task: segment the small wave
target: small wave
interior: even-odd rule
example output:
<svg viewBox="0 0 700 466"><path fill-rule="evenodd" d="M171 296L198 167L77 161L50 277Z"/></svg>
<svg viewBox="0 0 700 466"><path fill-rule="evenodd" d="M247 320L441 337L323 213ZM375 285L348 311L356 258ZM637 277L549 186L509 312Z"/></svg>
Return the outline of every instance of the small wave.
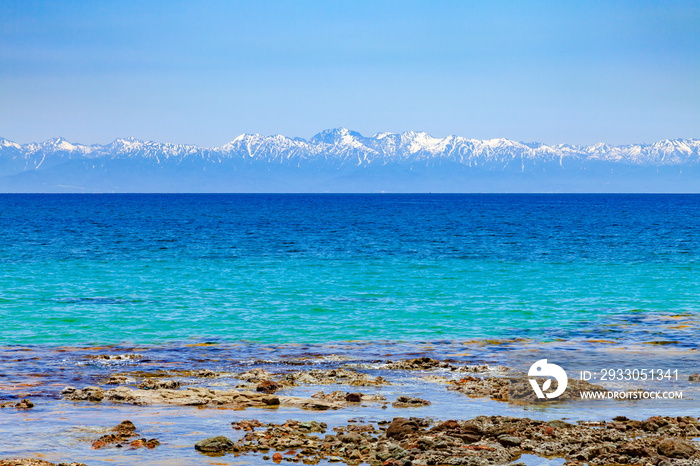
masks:
<svg viewBox="0 0 700 466"><path fill-rule="evenodd" d="M80 304L136 304L145 303L146 300L135 298L122 298L100 297L67 297L65 298L54 298L50 300L57 303Z"/></svg>

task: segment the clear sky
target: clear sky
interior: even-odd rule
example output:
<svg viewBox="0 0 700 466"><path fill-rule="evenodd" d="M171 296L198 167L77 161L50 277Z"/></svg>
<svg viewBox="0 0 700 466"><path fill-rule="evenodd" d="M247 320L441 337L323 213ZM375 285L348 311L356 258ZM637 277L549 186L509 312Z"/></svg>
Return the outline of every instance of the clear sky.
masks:
<svg viewBox="0 0 700 466"><path fill-rule="evenodd" d="M156 0L152 1L0 0L0 136L23 143L61 136L78 143L106 143L125 135L165 142L218 146L244 132L309 137L323 129L345 126L367 135L383 131L426 131L438 137L454 134L481 139L502 137L523 141L588 144L603 141L615 144L647 142L676 137L700 138L700 1L407 1L192 1Z"/></svg>

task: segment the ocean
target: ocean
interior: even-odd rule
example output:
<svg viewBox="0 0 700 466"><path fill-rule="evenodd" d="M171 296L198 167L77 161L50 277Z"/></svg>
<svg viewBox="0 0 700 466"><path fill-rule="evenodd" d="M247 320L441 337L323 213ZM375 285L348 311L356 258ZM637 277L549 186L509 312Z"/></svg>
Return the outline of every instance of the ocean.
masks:
<svg viewBox="0 0 700 466"><path fill-rule="evenodd" d="M0 457L33 457L56 462L79 461L95 466L232 464L269 465L262 453L208 457L192 448L197 441L222 434L238 440L244 433L231 430L231 423L257 418L263 422L324 421L331 430L355 423L379 426L397 417L419 416L427 422L490 415L524 417L541 420L600 421L698 414L700 384L688 378L700 369L697 340L700 322L700 195L431 195L368 194L364 195L144 195L130 194L38 195L0 195ZM178 382L173 395L193 390L257 390L252 370L284 385L278 395L308 399L322 392L347 393L359 391L387 401L347 404L337 410L315 411L284 404L274 409L257 407L131 403L109 396L117 383L137 394L148 380ZM675 398L555 400L551 403L523 403L455 390L462 384L520 380L543 358L564 369L572 386L587 379L613 393L671 393ZM157 448L116 447L94 448L95 441L126 418L134 422L141 436L160 440ZM345 373L386 379L387 385L358 387L344 378L316 383L311 375ZM526 449L513 457L529 466L562 465L567 452L537 456ZM68 400L64 387L99 387L105 394L103 401ZM441 364L424 369L396 370L392 364L414 358L432 358ZM406 408L391 403L405 395L429 400L429 405ZM35 403L32 409L14 408L25 397ZM294 385L287 382L295 375L308 378Z"/></svg>
<svg viewBox="0 0 700 466"><path fill-rule="evenodd" d="M674 340L680 345L695 345L694 333L682 328L659 331L655 323L658 316L684 314L696 317L700 307L700 195L401 195L131 195L79 195L0 195L0 344L87 345L196 341L252 341L264 343L310 343L348 341L417 341L515 337L541 340L595 338L638 341Z"/></svg>

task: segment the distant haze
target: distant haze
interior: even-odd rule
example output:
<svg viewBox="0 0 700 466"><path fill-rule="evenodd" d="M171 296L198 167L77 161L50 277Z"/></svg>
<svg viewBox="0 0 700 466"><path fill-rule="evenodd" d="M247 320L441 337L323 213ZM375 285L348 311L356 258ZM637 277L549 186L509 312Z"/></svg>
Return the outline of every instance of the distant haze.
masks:
<svg viewBox="0 0 700 466"><path fill-rule="evenodd" d="M244 134L219 147L203 147L137 140L133 138L118 139L107 145L80 145L58 137L41 143L19 144L0 138L0 192L700 192L700 139L663 140L655 143L618 146L599 144L588 146L560 144L524 143L503 139L479 140L456 136L435 138L423 132L381 133L368 137L344 128L322 131L310 139Z"/></svg>

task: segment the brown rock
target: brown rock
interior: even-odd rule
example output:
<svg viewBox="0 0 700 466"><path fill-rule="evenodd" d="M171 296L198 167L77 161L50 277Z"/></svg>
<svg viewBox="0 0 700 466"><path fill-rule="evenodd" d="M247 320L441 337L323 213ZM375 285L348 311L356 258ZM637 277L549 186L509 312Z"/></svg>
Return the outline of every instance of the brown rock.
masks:
<svg viewBox="0 0 700 466"><path fill-rule="evenodd" d="M281 385L273 381L265 380L258 384L255 391L270 394L274 393L278 390L282 388Z"/></svg>
<svg viewBox="0 0 700 466"><path fill-rule="evenodd" d="M180 388L181 385L179 381L173 380L161 380L149 378L140 383L138 388L145 390L170 389L175 389Z"/></svg>
<svg viewBox="0 0 700 466"><path fill-rule="evenodd" d="M466 422L462 427L462 431L465 433L475 435L480 435L482 434L482 430L480 426L473 422Z"/></svg>
<svg viewBox="0 0 700 466"><path fill-rule="evenodd" d="M393 369L412 370L426 370L440 368L454 370L457 368L451 364L427 357L422 357L413 359L395 361L387 364L387 368Z"/></svg>
<svg viewBox="0 0 700 466"><path fill-rule="evenodd" d="M696 448L691 444L685 440L674 438L668 438L660 441L657 448L659 453L670 458L685 459L690 457L696 452Z"/></svg>
<svg viewBox="0 0 700 466"><path fill-rule="evenodd" d="M136 430L135 425L129 420L125 420L113 428L112 430L117 432L121 435L132 435Z"/></svg>
<svg viewBox="0 0 700 466"><path fill-rule="evenodd" d="M107 385L120 385L134 382L134 379L131 378L123 375L111 375L106 379L101 382Z"/></svg>
<svg viewBox="0 0 700 466"><path fill-rule="evenodd" d="M356 444L361 442L362 438L361 437L358 433L354 432L348 432L338 436L338 440L339 440L344 443L352 443Z"/></svg>
<svg viewBox="0 0 700 466"><path fill-rule="evenodd" d="M147 440L145 445L147 449L152 449L161 444L160 443L157 439L150 439L148 440Z"/></svg>
<svg viewBox="0 0 700 466"><path fill-rule="evenodd" d="M30 409L34 407L34 403L27 399L22 399L21 401L15 404L15 407L21 409Z"/></svg>
<svg viewBox="0 0 700 466"><path fill-rule="evenodd" d="M112 433L103 435L92 443L93 449L100 449L112 445L119 447L125 445L129 438L136 436L136 427L131 421L126 420L111 429ZM132 447L142 446L138 439L130 443ZM143 440L144 446L146 439L140 439Z"/></svg>
<svg viewBox="0 0 700 466"><path fill-rule="evenodd" d="M439 425L440 430L451 430L458 429L460 426L457 420L448 420Z"/></svg>
<svg viewBox="0 0 700 466"><path fill-rule="evenodd" d="M347 393L345 397L345 401L349 402L358 403L362 401L362 394L360 393L354 392L356 393Z"/></svg>
<svg viewBox="0 0 700 466"><path fill-rule="evenodd" d="M405 418L398 417L393 419L391 423L388 427L386 431L386 437L396 439L401 439L410 434L417 432L419 428L416 422Z"/></svg>
<svg viewBox="0 0 700 466"><path fill-rule="evenodd" d="M81 390L68 386L63 389L61 393L64 395L65 399L75 401L86 401L99 402L103 400L105 395L103 389L99 387L91 386L85 388Z"/></svg>
<svg viewBox="0 0 700 466"><path fill-rule="evenodd" d="M393 407L398 408L406 408L428 406L431 404L429 401L419 398L406 396L399 396L396 401L392 405Z"/></svg>
<svg viewBox="0 0 700 466"><path fill-rule="evenodd" d="M656 452L643 443L638 438L621 446L618 450L623 454L628 455L632 457L641 458L656 456Z"/></svg>

